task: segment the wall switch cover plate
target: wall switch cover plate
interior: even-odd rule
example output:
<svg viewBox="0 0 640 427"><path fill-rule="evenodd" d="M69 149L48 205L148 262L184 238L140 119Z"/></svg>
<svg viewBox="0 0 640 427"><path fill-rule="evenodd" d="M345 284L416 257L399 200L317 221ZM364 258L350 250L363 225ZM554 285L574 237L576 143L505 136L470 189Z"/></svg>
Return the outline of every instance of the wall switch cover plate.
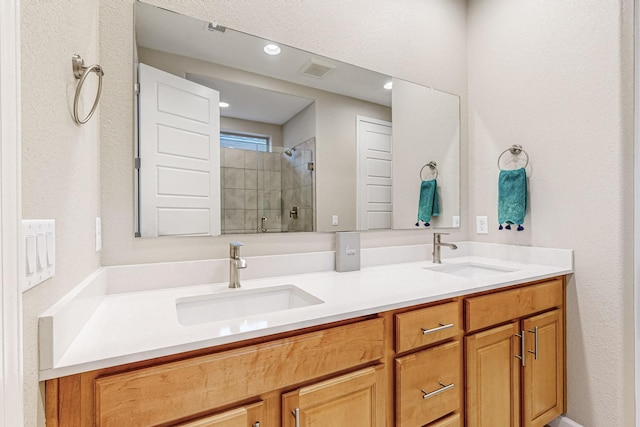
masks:
<svg viewBox="0 0 640 427"><path fill-rule="evenodd" d="M336 232L336 254L335 265L336 271L341 272L360 270L360 232Z"/></svg>
<svg viewBox="0 0 640 427"><path fill-rule="evenodd" d="M52 277L55 273L55 220L22 220L22 238L25 246L25 263L24 280L22 284L22 291L25 291Z"/></svg>

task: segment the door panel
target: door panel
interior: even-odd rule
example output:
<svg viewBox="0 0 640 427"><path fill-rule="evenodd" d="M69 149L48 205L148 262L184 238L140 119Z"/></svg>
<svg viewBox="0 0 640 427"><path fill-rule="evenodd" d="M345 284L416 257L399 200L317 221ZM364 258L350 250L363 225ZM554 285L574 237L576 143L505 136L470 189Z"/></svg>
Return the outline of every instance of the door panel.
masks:
<svg viewBox="0 0 640 427"><path fill-rule="evenodd" d="M296 427L296 416L301 427L329 426L370 427L383 427L385 423L385 403L384 370L383 366L379 365L306 387L287 394L283 398L283 427Z"/></svg>
<svg viewBox="0 0 640 427"><path fill-rule="evenodd" d="M219 137L219 94L215 90L139 63L140 94L139 99L139 205L140 233L142 237L153 237L165 235L220 235L220 182Z"/></svg>
<svg viewBox="0 0 640 427"><path fill-rule="evenodd" d="M527 359L524 369L523 386L523 418L525 427L542 427L564 412L564 362L564 333L562 325L563 320L562 311L559 309L523 320L523 328L527 337ZM537 327L537 349L535 336Z"/></svg>
<svg viewBox="0 0 640 427"><path fill-rule="evenodd" d="M357 191L358 219L358 230L377 229L387 229L391 227L392 202L392 146L391 123L363 117L358 117L358 187Z"/></svg>
<svg viewBox="0 0 640 427"><path fill-rule="evenodd" d="M516 335L520 333L517 321L509 324L501 326L465 337L466 351L467 382L466 386L467 398L467 427L520 427L520 360L514 356L520 353L520 342Z"/></svg>

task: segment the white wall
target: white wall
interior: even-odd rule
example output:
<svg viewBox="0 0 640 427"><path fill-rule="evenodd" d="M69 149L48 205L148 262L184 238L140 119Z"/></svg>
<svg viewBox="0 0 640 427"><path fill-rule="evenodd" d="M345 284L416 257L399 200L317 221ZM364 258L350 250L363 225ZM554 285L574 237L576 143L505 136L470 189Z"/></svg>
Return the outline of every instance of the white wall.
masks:
<svg viewBox="0 0 640 427"><path fill-rule="evenodd" d="M575 249L575 272L567 286L567 331L568 415L586 427L634 426L633 307L633 214L633 73L633 1L583 0L549 1L475 0L469 3L468 50L469 84L469 187L470 225L476 215L489 215L490 233L486 236L474 236L476 240ZM530 205L522 232L496 231L497 156L514 143L523 145L531 157L529 185Z"/></svg>
<svg viewBox="0 0 640 427"><path fill-rule="evenodd" d="M68 0L64 1L21 1L21 29L22 165L22 182L23 218L56 219L56 273L54 277L24 294L24 322L25 426L43 425L42 408L44 395L39 395L38 380L37 316L101 265L94 241L95 218L100 216L99 158L99 128L101 107L87 124L78 127L73 121L71 112L76 81L71 70L71 58L74 53L80 54L88 65L98 62L98 0ZM95 80L92 76L87 79L82 98L85 107L91 106L95 92ZM110 67L106 67L105 79L113 78Z"/></svg>
<svg viewBox="0 0 640 427"><path fill-rule="evenodd" d="M400 8L382 0L345 2L338 0L298 2L263 2L258 0L231 2L219 0L201 3L153 0L149 3L219 23L226 26L402 78L464 96L466 88L465 0L426 2L419 0L406 0ZM133 123L132 119L133 47L131 39L132 8L133 0L115 2L105 1L101 3L100 56L104 67L108 68L111 78L105 81L101 134L103 242L103 264L115 264L226 257L229 237L206 238L134 239L133 234ZM245 255L333 250L334 234L313 233L243 237ZM398 232L368 232L362 238L363 247L427 242L431 232L424 229ZM317 165L330 163L318 155ZM464 229L450 238L464 238ZM462 133L466 136L466 122L462 121ZM466 113L463 100L463 118ZM466 162L466 150L462 158Z"/></svg>

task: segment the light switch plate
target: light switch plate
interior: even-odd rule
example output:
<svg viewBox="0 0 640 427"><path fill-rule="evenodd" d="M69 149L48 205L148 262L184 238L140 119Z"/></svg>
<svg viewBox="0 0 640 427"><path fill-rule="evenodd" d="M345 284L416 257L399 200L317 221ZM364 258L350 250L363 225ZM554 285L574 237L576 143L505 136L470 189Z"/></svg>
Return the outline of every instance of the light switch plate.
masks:
<svg viewBox="0 0 640 427"><path fill-rule="evenodd" d="M22 237L25 248L25 263L24 280L22 284L22 291L25 291L52 277L55 273L55 220L22 220Z"/></svg>

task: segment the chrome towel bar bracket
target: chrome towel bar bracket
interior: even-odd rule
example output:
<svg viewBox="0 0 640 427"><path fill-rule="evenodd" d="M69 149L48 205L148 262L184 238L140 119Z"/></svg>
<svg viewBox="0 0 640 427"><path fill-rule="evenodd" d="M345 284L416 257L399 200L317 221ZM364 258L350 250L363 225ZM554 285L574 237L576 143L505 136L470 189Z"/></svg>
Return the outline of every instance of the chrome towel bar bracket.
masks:
<svg viewBox="0 0 640 427"><path fill-rule="evenodd" d="M98 105L100 99L102 88L102 80L104 73L102 67L96 64L86 67L84 64L84 60L77 54L72 55L72 69L75 78L79 80L76 88L73 109L73 118L76 124L84 124L92 117ZM88 115L83 119L80 118L78 110L80 94L86 78L93 71L98 77L98 87L95 99L92 107Z"/></svg>
<svg viewBox="0 0 640 427"><path fill-rule="evenodd" d="M508 152L515 156L517 155L524 154L526 158L526 160L525 164L522 168L527 168L529 161L529 157L528 153L524 150L522 146L517 144L515 144L503 151L499 156L497 161L498 169L501 169L500 162L500 161L504 154Z"/></svg>
<svg viewBox="0 0 640 427"><path fill-rule="evenodd" d="M425 168L429 167L434 175L436 175L431 179L436 179L438 176L438 172L437 165L435 161L430 161L430 162L426 164L421 168L420 173L420 181L424 180L423 176L423 172Z"/></svg>

